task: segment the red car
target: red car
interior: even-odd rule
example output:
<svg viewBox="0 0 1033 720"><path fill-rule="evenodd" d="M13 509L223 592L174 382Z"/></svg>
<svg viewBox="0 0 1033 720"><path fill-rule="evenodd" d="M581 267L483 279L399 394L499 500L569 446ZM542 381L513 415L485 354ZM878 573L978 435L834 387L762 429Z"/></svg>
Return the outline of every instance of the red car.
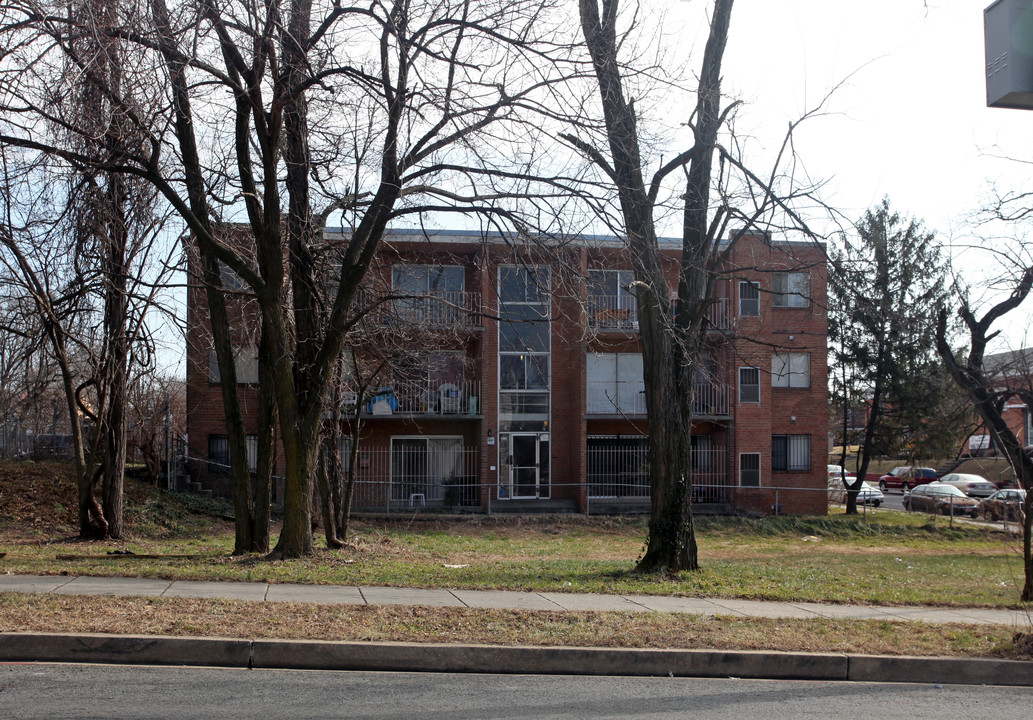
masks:
<svg viewBox="0 0 1033 720"><path fill-rule="evenodd" d="M896 467L889 473L880 477L879 482L880 490L885 492L887 488L899 488L905 492L913 487L937 481L938 477L934 468L924 467L905 467Z"/></svg>

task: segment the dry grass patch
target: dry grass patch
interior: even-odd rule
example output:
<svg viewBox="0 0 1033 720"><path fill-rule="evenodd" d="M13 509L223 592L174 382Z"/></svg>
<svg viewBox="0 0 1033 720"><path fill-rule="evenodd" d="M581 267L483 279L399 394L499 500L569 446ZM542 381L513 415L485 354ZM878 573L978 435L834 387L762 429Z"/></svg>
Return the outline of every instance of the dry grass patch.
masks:
<svg viewBox="0 0 1033 720"><path fill-rule="evenodd" d="M812 620L715 617L661 613L594 613L381 606L351 606L168 598L137 599L76 596L64 597L5 594L0 597L0 632L57 632L294 639L553 646L798 651L932 656L1027 657L1013 646L1014 628L1001 626L947 625L866 620Z"/></svg>

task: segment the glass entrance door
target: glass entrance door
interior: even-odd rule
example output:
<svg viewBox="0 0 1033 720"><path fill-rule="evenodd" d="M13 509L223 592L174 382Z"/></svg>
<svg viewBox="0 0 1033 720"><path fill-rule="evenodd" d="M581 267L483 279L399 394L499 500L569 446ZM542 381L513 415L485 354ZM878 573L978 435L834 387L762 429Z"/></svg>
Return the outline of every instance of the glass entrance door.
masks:
<svg viewBox="0 0 1033 720"><path fill-rule="evenodd" d="M550 497L549 476L549 436L545 433L511 433L504 437L501 444L503 472L502 478L508 485L500 488L499 498L528 499L541 499Z"/></svg>

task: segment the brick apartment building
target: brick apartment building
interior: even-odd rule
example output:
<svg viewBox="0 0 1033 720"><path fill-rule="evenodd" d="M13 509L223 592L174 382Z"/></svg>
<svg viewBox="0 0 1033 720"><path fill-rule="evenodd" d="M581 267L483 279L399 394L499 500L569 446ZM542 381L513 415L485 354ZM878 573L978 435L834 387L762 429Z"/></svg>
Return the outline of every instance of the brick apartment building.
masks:
<svg viewBox="0 0 1033 720"><path fill-rule="evenodd" d="M627 251L613 238L583 237L550 248L514 247L500 236L469 232L394 231L386 238L357 305L365 310L338 395L346 431L356 411L360 418L354 509L450 507L483 512L615 512L648 508L647 427L635 297L624 289L632 279ZM825 513L827 440L826 279L823 249L810 242L768 242L759 236L746 236L737 243L727 260L709 316L710 332L703 370L697 376L692 448L694 501L702 512ZM208 333L203 291L195 286L189 291L187 388L188 442L197 481L221 494L229 487L217 469L229 461L218 377ZM248 433L255 433L257 358L254 317L244 296L235 300L239 327L234 329L239 384ZM669 285L675 289L679 258L677 242L663 247ZM327 233L328 244L342 241L340 234Z"/></svg>

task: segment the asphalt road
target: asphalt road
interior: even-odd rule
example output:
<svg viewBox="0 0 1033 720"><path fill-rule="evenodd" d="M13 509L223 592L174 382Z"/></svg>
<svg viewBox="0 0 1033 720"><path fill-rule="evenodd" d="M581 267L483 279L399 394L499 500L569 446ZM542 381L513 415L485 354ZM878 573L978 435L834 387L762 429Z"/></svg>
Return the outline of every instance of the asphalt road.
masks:
<svg viewBox="0 0 1033 720"><path fill-rule="evenodd" d="M0 717L12 720L46 718L87 719L176 719L183 718L293 720L342 718L369 719L418 717L422 720L454 720L554 718L678 718L733 720L807 718L869 720L873 717L946 720L992 716L994 720L1029 719L1033 688L974 686L765 681L728 679L652 678L238 670L196 668L37 664L0 665Z"/></svg>

